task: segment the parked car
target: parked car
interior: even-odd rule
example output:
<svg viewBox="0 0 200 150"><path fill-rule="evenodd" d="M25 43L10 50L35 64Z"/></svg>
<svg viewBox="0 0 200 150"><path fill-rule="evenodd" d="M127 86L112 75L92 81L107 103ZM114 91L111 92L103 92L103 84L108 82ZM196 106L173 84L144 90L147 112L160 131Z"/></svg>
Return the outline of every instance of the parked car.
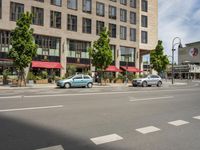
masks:
<svg viewBox="0 0 200 150"><path fill-rule="evenodd" d="M132 85L135 86L141 86L145 87L155 85L159 87L162 85L162 80L160 76L156 75L149 75L143 78L135 79L132 81Z"/></svg>
<svg viewBox="0 0 200 150"><path fill-rule="evenodd" d="M57 81L57 86L64 88L77 87L85 87L92 88L93 84L93 80L92 77L91 77L88 75L79 74L77 75L71 76L66 79L61 80Z"/></svg>

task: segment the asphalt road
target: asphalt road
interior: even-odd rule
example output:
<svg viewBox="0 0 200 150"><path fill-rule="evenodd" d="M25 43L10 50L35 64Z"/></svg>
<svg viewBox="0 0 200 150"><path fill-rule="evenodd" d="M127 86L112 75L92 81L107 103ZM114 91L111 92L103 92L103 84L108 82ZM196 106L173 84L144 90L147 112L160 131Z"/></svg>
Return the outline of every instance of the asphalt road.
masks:
<svg viewBox="0 0 200 150"><path fill-rule="evenodd" d="M71 89L32 89L20 91L18 90L13 90L11 96L9 91L0 92L0 150L200 150L200 86L187 86L183 87L179 87L161 88L154 87L146 88L118 87L106 88L97 88L89 89L85 88Z"/></svg>

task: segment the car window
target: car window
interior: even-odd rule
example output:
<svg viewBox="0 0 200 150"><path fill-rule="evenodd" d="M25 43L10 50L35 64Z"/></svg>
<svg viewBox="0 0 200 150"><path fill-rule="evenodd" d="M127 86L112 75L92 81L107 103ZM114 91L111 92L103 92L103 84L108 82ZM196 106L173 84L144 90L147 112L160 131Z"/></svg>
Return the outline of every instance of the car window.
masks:
<svg viewBox="0 0 200 150"><path fill-rule="evenodd" d="M158 76L154 75L152 75L151 78L160 78Z"/></svg>
<svg viewBox="0 0 200 150"><path fill-rule="evenodd" d="M82 79L82 76L77 76L72 79Z"/></svg>
<svg viewBox="0 0 200 150"><path fill-rule="evenodd" d="M90 79L90 77L88 76L84 76L84 79Z"/></svg>

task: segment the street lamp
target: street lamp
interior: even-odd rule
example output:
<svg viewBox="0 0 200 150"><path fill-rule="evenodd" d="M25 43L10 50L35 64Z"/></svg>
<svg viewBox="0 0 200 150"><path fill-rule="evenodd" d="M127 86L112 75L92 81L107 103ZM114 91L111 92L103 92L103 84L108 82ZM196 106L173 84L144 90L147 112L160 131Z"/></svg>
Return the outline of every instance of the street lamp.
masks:
<svg viewBox="0 0 200 150"><path fill-rule="evenodd" d="M180 37L175 37L172 42L172 84L174 84L174 53L176 49L175 48L176 45L178 45L178 48L182 48L181 39ZM175 43L175 40L178 39L179 41Z"/></svg>

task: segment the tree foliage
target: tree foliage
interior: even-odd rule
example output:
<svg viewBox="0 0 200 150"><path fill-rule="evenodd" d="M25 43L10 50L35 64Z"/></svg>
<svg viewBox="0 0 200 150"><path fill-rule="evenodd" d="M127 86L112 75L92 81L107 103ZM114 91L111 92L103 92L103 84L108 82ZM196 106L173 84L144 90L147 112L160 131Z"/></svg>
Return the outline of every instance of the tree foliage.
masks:
<svg viewBox="0 0 200 150"><path fill-rule="evenodd" d="M27 67L28 67L32 60L32 58L36 56L37 49L37 45L34 42L33 34L33 30L30 26L32 22L32 14L31 14L28 12L24 13L26 14L22 14L16 24L17 26L11 33L11 43L12 47L10 51L9 50L9 55L14 61L14 66L16 67L18 74L18 83L21 87L23 80L25 85L26 85L25 77L25 73L24 69Z"/></svg>
<svg viewBox="0 0 200 150"><path fill-rule="evenodd" d="M162 41L160 40L159 40L157 45L155 49L151 51L150 56L150 62L152 66L152 68L156 70L159 74L164 71L166 70L167 66L169 63L169 61L167 55L164 55L164 49L162 45Z"/></svg>
<svg viewBox="0 0 200 150"><path fill-rule="evenodd" d="M92 59L92 63L96 68L98 70L102 71L106 69L112 62L112 53L109 43L110 41L109 36L109 32L105 27L102 32L100 34L100 38L96 41L94 41L93 45L90 49L89 47L89 54Z"/></svg>

